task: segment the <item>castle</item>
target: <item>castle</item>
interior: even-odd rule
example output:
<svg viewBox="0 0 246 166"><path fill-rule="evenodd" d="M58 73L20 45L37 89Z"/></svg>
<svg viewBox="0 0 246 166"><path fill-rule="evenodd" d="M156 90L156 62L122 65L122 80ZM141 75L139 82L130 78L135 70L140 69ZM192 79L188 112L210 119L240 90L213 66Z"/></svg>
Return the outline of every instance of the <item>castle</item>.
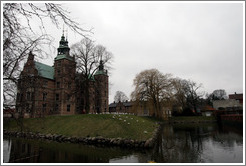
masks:
<svg viewBox="0 0 246 166"><path fill-rule="evenodd" d="M104 69L103 61L101 60L97 70L95 74L90 76L88 85L88 89L82 86L85 84L81 84L81 79L84 75L80 73L76 73L76 66L75 57L70 56L69 52L70 50L68 43L63 34L61 37L57 51L57 55L54 59L54 66L49 66L34 60L34 56L30 51L28 58L20 75L17 86L16 111L26 117L40 117L44 115L68 115L86 113L100 113L109 111L108 104L108 77L107 70Z"/></svg>

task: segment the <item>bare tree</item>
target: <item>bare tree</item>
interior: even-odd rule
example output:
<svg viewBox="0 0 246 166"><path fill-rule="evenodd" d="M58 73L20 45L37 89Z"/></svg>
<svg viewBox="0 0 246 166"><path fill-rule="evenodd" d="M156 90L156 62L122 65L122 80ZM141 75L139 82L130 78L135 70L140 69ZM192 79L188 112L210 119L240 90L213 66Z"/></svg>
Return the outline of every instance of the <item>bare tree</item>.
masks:
<svg viewBox="0 0 246 166"><path fill-rule="evenodd" d="M174 91L175 101L178 106L181 106L183 111L187 109L192 110L193 108L196 112L197 111L197 107L201 97L203 96L203 92L201 92L199 91L202 86L202 84L197 84L196 82L179 78L175 78L174 80L173 78Z"/></svg>
<svg viewBox="0 0 246 166"><path fill-rule="evenodd" d="M187 89L188 88L186 92L187 92L187 103L188 107L194 109L195 113L197 113L197 107L200 101L200 99L204 94L204 93L199 91L202 86L202 84L199 84L193 81L189 80L187 82L188 87L187 85Z"/></svg>
<svg viewBox="0 0 246 166"><path fill-rule="evenodd" d="M90 108L91 103L90 102L90 95L91 95L89 90L92 85L91 80L93 80L93 76L97 70L98 70L100 65L104 65L107 70L111 69L111 63L113 59L113 54L107 50L104 46L100 45L95 45L93 41L88 38L84 38L79 42L71 46L70 54L75 57L76 65L76 69L79 76L78 84L82 89L79 90L78 93L84 93L85 98L84 100L86 101L82 101L79 103L84 103L85 107L86 113L88 113Z"/></svg>
<svg viewBox="0 0 246 166"><path fill-rule="evenodd" d="M88 77L93 75L95 73L99 66L101 60L106 69L111 69L110 65L111 65L113 57L112 53L108 51L107 50L104 46L100 45L95 45L93 41L91 39L87 38L83 38L80 42L76 43L71 46L70 54L75 57L76 65L76 69L78 73L82 73L86 76Z"/></svg>
<svg viewBox="0 0 246 166"><path fill-rule="evenodd" d="M69 12L63 9L61 5L57 4L49 3L42 4L24 3L3 3L3 70L3 81L4 87L3 91L4 101L4 107L14 105L15 101L16 92L11 90L16 88L17 79L20 74L21 68L29 52L31 51L43 58L48 55L42 47L51 45L52 37L46 34L45 26L45 22L47 22L47 19L52 21L58 28L62 22L74 31L78 33L83 36L91 30L85 30L80 27L78 23L72 20L69 15ZM32 22L34 19L39 21L40 29L39 33L35 32Z"/></svg>
<svg viewBox="0 0 246 166"><path fill-rule="evenodd" d="M174 93L175 101L175 105L182 108L182 110L184 110L186 106L187 101L186 98L187 100L187 95L188 85L187 81L179 78L175 78L173 79Z"/></svg>
<svg viewBox="0 0 246 166"><path fill-rule="evenodd" d="M44 37L46 36L41 36L34 41L30 41L26 40L26 42L20 42L18 46L14 47L11 49L4 50L4 54L3 59L4 59L3 64L3 80L4 88L3 92L4 100L4 107L10 107L15 105L16 93L17 91L16 87L22 68L21 66L23 65L25 58L26 60L26 55L28 54L28 50L32 49L35 51L39 51L37 47L36 46L40 44L48 44L43 41Z"/></svg>
<svg viewBox="0 0 246 166"><path fill-rule="evenodd" d="M223 89L216 89L218 90L214 90L212 94L210 95L212 95L212 99L215 100L222 100L227 99L227 95L225 90Z"/></svg>
<svg viewBox="0 0 246 166"><path fill-rule="evenodd" d="M149 103L148 105L152 106L154 114L156 117L161 118L163 117L162 108L161 110L162 104L163 103L171 100L169 99L172 98L172 89L173 87L171 79L172 74L163 74L156 69L151 69L149 70L145 70L140 73L135 77L134 82L135 90L131 93L132 98L138 102L144 101Z"/></svg>
<svg viewBox="0 0 246 166"><path fill-rule="evenodd" d="M120 102L124 102L128 100L129 100L129 99L124 92L120 91L117 91L115 95L114 100L116 103Z"/></svg>

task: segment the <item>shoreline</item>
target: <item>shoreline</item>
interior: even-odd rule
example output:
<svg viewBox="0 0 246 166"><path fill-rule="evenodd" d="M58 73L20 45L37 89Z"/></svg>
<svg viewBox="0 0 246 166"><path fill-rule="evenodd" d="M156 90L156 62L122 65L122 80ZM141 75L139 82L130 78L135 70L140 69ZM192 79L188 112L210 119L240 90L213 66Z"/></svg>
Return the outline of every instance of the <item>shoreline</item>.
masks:
<svg viewBox="0 0 246 166"><path fill-rule="evenodd" d="M154 131L153 137L149 139L144 141L140 141L128 138L119 138L121 137L115 138L105 138L101 136L95 137L74 137L76 136L71 137L62 135L54 134L46 134L29 132L25 132L11 131L3 130L3 135L6 136L12 136L18 138L32 139L45 140L53 141L63 143L61 142L68 143L72 143L77 144L81 143L87 145L96 145L111 146L115 146L125 148L141 148L148 149L153 148L159 132L161 128L161 124L159 124L157 128Z"/></svg>
<svg viewBox="0 0 246 166"><path fill-rule="evenodd" d="M218 121L216 120L196 120L198 121L194 120L189 121L185 120L170 120L170 121L166 123L170 124L185 123L185 124L192 123L211 123L211 122L215 123Z"/></svg>
<svg viewBox="0 0 246 166"><path fill-rule="evenodd" d="M72 143L76 144L81 143L87 145L96 145L111 146L115 146L125 148L143 148L148 149L153 148L158 135L160 131L162 125L168 124L184 124L199 123L203 123L218 122L215 120L185 121L178 120L172 121L173 120L165 122L160 122L158 126L154 131L153 137L144 141L140 141L129 138L119 138L121 137L115 138L105 138L101 136L95 137L78 137L72 136L72 137L56 134L45 134L32 132L28 132L12 131L3 130L3 135L6 136L10 136L18 138L20 137L22 138L31 139L46 140L58 142L63 143L61 142L68 143Z"/></svg>
<svg viewBox="0 0 246 166"><path fill-rule="evenodd" d="M112 146L116 146L126 148L142 148L146 149L153 148L155 144L157 137L158 136L163 125L182 124L193 124L210 123L214 123L218 121L214 119L193 119L195 118L180 119L174 118L167 121L156 122L157 126L152 131L152 136L143 140L138 140L135 138L130 136L127 138L121 138L120 136L116 135L115 136L110 138L101 136L89 136L84 137L73 135L74 136L68 135L63 135L58 133L48 132L45 133L32 131L26 131L22 132L17 130L13 131L5 129L3 131L3 135L6 136L20 137L22 138L31 139L46 140L58 142L73 143L79 143L87 145L93 145Z"/></svg>

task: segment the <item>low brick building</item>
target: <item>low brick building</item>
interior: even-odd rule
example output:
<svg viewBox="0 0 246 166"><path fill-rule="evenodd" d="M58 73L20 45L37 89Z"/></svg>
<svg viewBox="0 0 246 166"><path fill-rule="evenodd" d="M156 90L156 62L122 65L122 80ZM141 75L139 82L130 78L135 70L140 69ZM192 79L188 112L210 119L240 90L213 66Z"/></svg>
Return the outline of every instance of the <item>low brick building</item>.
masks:
<svg viewBox="0 0 246 166"><path fill-rule="evenodd" d="M134 114L138 116L154 116L154 108L152 108L152 106L145 101L145 102L143 101L139 103L137 103L133 101L127 101L123 102L117 102L119 103L114 102L109 105L109 112L112 113L129 113ZM163 106L161 111L160 113L162 114L163 118L171 117L171 108L164 106Z"/></svg>
<svg viewBox="0 0 246 166"><path fill-rule="evenodd" d="M229 94L229 99L234 99L238 101L239 101L240 104L243 104L243 94L241 93L242 94L237 94L235 91L235 94Z"/></svg>
<svg viewBox="0 0 246 166"><path fill-rule="evenodd" d="M115 113L113 112L118 113L133 113L132 106L133 108L133 103L132 101L128 102L130 101L126 101L124 102L120 102L116 103L116 102L110 104L109 107L109 112L111 113Z"/></svg>

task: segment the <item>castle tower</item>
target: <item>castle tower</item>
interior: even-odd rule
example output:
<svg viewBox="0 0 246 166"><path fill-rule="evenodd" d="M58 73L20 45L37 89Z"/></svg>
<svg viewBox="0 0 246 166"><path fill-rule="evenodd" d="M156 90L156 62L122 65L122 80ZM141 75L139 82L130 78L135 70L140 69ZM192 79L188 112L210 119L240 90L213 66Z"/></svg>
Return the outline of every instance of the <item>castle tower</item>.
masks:
<svg viewBox="0 0 246 166"><path fill-rule="evenodd" d="M69 54L70 49L68 45L68 41L65 39L64 34L63 34L59 43L59 45L58 50L57 48L58 53L54 60L54 69L55 89L55 111L59 114L75 114L75 99L76 101L75 94L76 90L75 81L76 63L74 57L71 57Z"/></svg>
<svg viewBox="0 0 246 166"><path fill-rule="evenodd" d="M108 77L107 70L104 69L104 65L102 60L100 60L100 63L98 71L95 73L94 77L96 81L95 93L96 107L96 112L98 113L107 112L109 111L108 106L108 100L109 102L108 93Z"/></svg>

